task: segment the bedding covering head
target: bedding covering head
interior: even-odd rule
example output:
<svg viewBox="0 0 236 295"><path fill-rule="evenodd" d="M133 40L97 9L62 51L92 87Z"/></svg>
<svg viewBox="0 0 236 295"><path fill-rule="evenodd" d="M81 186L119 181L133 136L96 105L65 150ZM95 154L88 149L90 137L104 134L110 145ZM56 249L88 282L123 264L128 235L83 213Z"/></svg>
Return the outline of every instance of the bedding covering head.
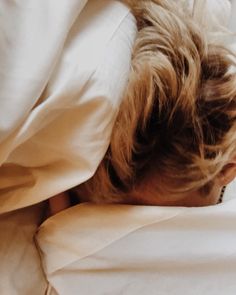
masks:
<svg viewBox="0 0 236 295"><path fill-rule="evenodd" d="M217 202L222 187L232 180L236 173L235 165L236 145L236 76L232 69L235 64L235 57L233 53L216 41L212 42L208 35L186 10L184 5L180 5L180 1L156 0L150 1L127 1L132 8L138 24L138 32L133 52L132 67L127 88L113 132L110 146L104 159L93 178L78 189L84 197L97 195L95 201L121 202L166 205L208 205Z"/></svg>

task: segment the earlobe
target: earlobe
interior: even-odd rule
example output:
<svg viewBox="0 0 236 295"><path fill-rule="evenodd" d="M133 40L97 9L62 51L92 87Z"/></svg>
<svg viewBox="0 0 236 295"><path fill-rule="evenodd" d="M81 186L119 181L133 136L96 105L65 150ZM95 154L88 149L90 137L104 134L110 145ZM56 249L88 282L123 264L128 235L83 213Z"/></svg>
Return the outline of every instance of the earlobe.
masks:
<svg viewBox="0 0 236 295"><path fill-rule="evenodd" d="M219 177L220 184L221 186L225 186L231 182L236 178L236 160L234 159L233 161L226 165L225 165L220 174Z"/></svg>

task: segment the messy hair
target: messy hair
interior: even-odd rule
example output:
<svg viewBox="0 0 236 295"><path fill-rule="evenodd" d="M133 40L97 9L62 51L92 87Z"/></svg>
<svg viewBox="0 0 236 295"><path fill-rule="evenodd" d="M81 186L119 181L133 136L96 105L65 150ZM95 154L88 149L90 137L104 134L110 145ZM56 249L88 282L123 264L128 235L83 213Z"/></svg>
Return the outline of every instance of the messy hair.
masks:
<svg viewBox="0 0 236 295"><path fill-rule="evenodd" d="M185 192L195 190L209 189L212 182L236 151L236 77L231 68L234 64L235 57L228 49L216 42L212 43L201 27L178 1L156 0L142 0L138 1L126 0L130 4L137 21L138 31L133 50L132 65L128 83L115 125L112 133L110 145L105 156L93 178L80 187L83 195L92 196L94 200L113 202L125 201L126 196L147 182L149 177L161 178L163 186L170 192Z"/></svg>

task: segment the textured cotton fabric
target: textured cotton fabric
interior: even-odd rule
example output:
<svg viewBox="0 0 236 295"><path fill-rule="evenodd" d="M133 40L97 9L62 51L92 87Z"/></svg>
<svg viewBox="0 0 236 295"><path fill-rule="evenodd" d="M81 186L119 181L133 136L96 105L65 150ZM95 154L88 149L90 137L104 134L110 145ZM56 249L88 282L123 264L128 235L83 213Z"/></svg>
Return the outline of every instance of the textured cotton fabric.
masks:
<svg viewBox="0 0 236 295"><path fill-rule="evenodd" d="M92 0L87 7L85 1L4 1L0 2L1 20L1 58L1 63L7 71L0 69L1 117L1 145L0 153L2 162L0 182L0 207L3 212L34 203L84 180L92 174L108 143L110 131L117 110L129 67L132 43L136 33L135 23L127 8L114 1ZM137 295L141 294L160 295L223 295L234 295L236 291L235 275L236 263L236 205L235 200L236 182L227 187L223 204L203 208L159 207L116 205L99 206L83 204L70 208L46 220L37 231L37 249L33 241L33 236L42 217L41 207L30 207L1 215L0 248L1 252L0 277L0 293L15 295L41 294L54 295L97 295L112 294ZM72 159L79 157L79 162L70 161L66 151L70 151ZM15 44L9 54L6 49L9 44ZM43 274L43 270L48 281L48 287ZM12 32L7 37L3 32ZM41 257L41 266L38 253Z"/></svg>
<svg viewBox="0 0 236 295"><path fill-rule="evenodd" d="M92 294L96 295L111 294L140 295L144 294L157 295L202 295L234 295L236 291L235 271L236 267L236 181L228 187L226 192L227 198L222 204L208 207L198 208L113 205L100 205L82 204L68 209L49 219L40 227L37 237L38 244L40 248L44 269L51 286L49 295L58 294L63 295Z"/></svg>
<svg viewBox="0 0 236 295"><path fill-rule="evenodd" d="M59 1L46 0L32 1L4 1L0 1L0 164L0 294L19 295L42 295L51 293L41 262L38 249L34 242L34 236L43 218L45 206L43 204L29 205L38 202L84 181L94 173L108 146L111 131L128 77L133 42L136 34L135 21L128 8L116 1L104 0L86 2L81 0Z"/></svg>
<svg viewBox="0 0 236 295"><path fill-rule="evenodd" d="M92 176L103 157L109 144L110 135L128 77L133 41L136 34L135 21L127 7L116 1L102 0L91 0L87 3L83 0L62 1L52 0L10 2L6 0L0 3L0 10L3 16L0 39L0 139L0 212L6 212L39 202L79 184L85 181Z"/></svg>

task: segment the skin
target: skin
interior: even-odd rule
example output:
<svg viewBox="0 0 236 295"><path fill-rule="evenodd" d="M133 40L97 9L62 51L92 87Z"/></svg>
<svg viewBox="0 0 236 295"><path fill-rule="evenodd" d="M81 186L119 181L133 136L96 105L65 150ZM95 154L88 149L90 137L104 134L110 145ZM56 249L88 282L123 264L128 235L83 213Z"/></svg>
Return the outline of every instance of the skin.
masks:
<svg viewBox="0 0 236 295"><path fill-rule="evenodd" d="M131 202L129 203L140 205L146 205L169 206L176 206L195 207L208 206L217 204L219 200L222 188L228 184L233 181L236 176L236 157L225 166L220 174L215 180L212 190L209 194L205 195L198 191L183 193L173 194L169 195L162 192L158 192L153 189L152 180L144 187L139 189L138 191L132 192L132 196L130 196ZM70 203L68 194L65 191L49 199L49 215L53 215L57 213L70 207Z"/></svg>
<svg viewBox="0 0 236 295"><path fill-rule="evenodd" d="M57 213L70 207L70 202L68 194L65 192L63 192L59 194L50 198L48 201L49 205L49 210L48 215L51 216L56 214Z"/></svg>

